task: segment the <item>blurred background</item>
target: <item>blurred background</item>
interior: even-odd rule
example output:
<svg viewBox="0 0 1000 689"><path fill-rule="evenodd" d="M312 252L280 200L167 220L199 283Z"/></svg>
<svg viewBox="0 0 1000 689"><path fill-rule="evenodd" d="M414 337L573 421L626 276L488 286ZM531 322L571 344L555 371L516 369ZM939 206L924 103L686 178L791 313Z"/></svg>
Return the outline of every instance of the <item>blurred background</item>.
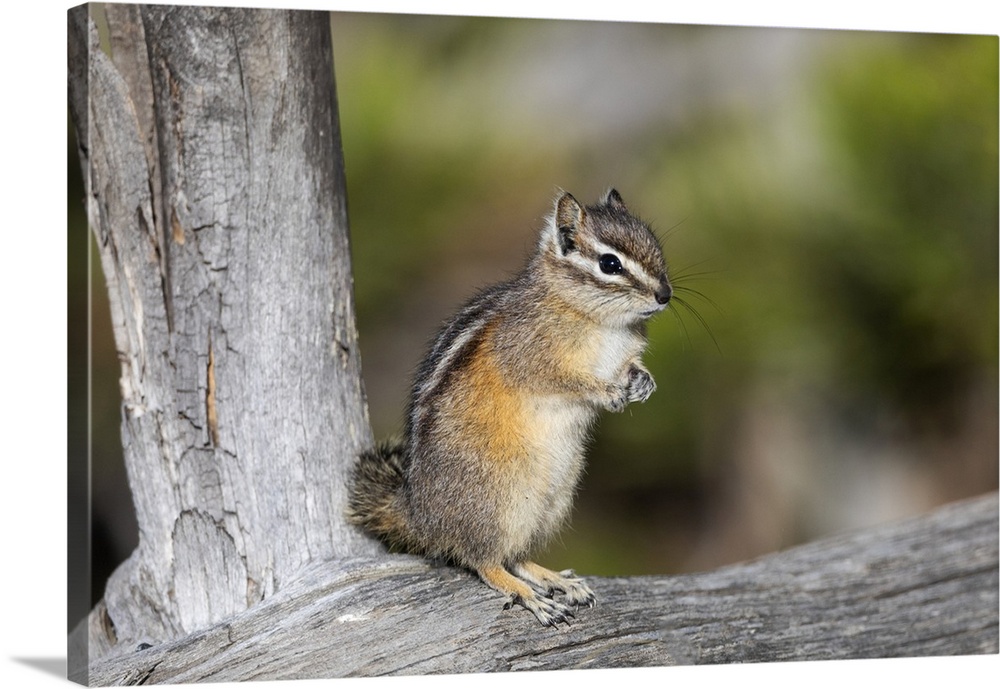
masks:
<svg viewBox="0 0 1000 689"><path fill-rule="evenodd" d="M659 385L651 400L600 420L571 523L538 561L595 575L677 573L714 568L831 534L921 513L944 503L998 488L998 37L336 13L331 18L348 192L358 319L364 376L376 438L399 432L412 373L441 322L475 291L520 269L559 187L590 204L611 185L662 237L673 280L683 300L652 321L646 363ZM93 257L93 470L95 590L135 545L135 526L120 459L117 367L100 267ZM70 183L70 259L87 256L80 187ZM70 264L72 314L74 276L86 282L86 264ZM86 346L86 334L70 330L70 349ZM80 175L71 141L70 175Z"/></svg>

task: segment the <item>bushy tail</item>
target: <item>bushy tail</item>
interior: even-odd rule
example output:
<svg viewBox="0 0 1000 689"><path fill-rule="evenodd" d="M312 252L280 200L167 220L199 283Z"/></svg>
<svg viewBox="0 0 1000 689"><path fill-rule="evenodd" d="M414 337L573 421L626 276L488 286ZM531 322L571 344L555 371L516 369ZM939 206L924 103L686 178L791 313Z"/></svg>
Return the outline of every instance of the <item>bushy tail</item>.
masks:
<svg viewBox="0 0 1000 689"><path fill-rule="evenodd" d="M348 511L350 521L374 534L391 546L405 550L412 550L415 546L407 518L407 511L404 492L404 462L405 445L397 441L380 443L373 449L360 454L353 471Z"/></svg>

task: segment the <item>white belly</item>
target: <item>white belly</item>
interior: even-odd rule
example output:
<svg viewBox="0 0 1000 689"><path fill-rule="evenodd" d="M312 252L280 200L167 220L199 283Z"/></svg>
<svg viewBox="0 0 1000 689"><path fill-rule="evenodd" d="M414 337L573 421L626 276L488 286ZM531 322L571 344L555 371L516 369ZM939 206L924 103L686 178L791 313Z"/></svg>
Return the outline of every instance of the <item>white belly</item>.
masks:
<svg viewBox="0 0 1000 689"><path fill-rule="evenodd" d="M507 528L511 543L518 543L525 547L552 534L566 518L572 505L572 499L584 465L584 451L588 430L596 413L591 406L554 395L536 397L531 403L532 419L528 431L530 454L527 471L522 474L522 485L514 487L512 498L513 509Z"/></svg>

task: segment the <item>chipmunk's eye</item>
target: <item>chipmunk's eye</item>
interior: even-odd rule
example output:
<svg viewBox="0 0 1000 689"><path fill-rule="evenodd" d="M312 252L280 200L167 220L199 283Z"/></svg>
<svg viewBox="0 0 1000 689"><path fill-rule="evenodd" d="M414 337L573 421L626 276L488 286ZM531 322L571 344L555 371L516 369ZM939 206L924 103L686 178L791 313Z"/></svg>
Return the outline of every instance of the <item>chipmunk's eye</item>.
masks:
<svg viewBox="0 0 1000 689"><path fill-rule="evenodd" d="M602 272L606 274L619 274L623 272L623 267L619 258L612 254L604 254L599 257L599 266Z"/></svg>

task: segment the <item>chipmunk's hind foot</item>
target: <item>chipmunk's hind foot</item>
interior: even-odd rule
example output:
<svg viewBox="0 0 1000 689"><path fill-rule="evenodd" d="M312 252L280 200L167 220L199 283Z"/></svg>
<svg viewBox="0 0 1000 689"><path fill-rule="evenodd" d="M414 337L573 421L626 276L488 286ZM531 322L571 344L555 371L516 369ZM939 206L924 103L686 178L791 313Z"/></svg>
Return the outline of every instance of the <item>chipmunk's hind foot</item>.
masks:
<svg viewBox="0 0 1000 689"><path fill-rule="evenodd" d="M493 589L509 597L503 609L509 609L516 603L531 612L543 626L557 627L561 623L569 624L575 615L572 609L564 603L541 594L501 566L479 568L477 572L482 580Z"/></svg>
<svg viewBox="0 0 1000 689"><path fill-rule="evenodd" d="M555 592L563 593L563 602L569 605L592 607L596 604L596 596L583 579L576 576L574 570L565 570L557 573L530 561L523 561L513 565L511 569L516 576L526 581L537 590L544 592L551 598Z"/></svg>

